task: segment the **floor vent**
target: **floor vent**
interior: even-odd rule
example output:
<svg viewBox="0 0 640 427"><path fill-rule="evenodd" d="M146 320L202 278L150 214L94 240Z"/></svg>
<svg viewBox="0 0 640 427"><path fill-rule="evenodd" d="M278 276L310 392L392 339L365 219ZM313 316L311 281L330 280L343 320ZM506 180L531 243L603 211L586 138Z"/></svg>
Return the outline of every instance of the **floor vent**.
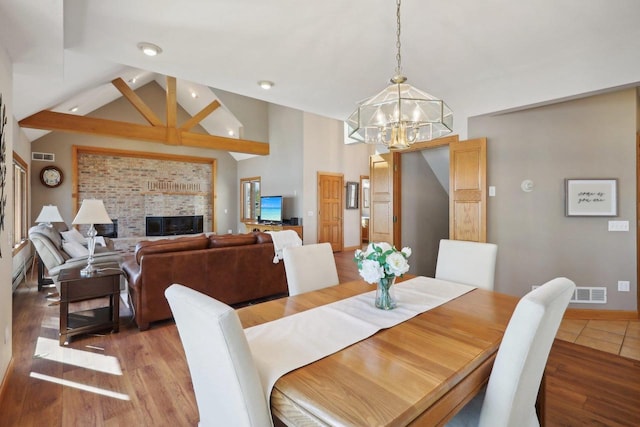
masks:
<svg viewBox="0 0 640 427"><path fill-rule="evenodd" d="M55 160L55 154L53 153L33 152L32 153L32 160L54 162Z"/></svg>
<svg viewBox="0 0 640 427"><path fill-rule="evenodd" d="M569 303L590 303L605 304L607 301L607 287L577 287ZM532 290L537 288L540 286L533 285Z"/></svg>

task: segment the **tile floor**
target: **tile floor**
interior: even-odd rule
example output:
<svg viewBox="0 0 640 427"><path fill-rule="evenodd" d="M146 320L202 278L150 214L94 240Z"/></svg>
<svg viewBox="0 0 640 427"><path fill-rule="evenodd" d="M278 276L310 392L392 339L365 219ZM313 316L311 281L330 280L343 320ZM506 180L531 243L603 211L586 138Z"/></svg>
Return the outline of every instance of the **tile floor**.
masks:
<svg viewBox="0 0 640 427"><path fill-rule="evenodd" d="M637 360L640 360L640 320L622 321L596 320L582 320L566 319L562 321L556 338L563 340L597 349Z"/></svg>

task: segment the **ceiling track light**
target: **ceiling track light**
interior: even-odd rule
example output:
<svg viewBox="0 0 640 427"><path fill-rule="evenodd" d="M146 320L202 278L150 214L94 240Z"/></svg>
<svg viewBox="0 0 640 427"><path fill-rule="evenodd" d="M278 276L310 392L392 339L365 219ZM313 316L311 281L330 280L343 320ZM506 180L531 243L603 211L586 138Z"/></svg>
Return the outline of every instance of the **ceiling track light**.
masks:
<svg viewBox="0 0 640 427"><path fill-rule="evenodd" d="M154 44L146 42L140 42L137 46L145 55L153 57L162 53L162 49L158 46Z"/></svg>

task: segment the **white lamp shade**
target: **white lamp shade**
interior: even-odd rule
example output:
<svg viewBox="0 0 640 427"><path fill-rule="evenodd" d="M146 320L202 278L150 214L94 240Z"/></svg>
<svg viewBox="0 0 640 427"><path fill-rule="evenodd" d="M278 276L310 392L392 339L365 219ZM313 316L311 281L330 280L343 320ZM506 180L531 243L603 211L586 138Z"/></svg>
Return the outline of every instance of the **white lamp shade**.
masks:
<svg viewBox="0 0 640 427"><path fill-rule="evenodd" d="M72 223L73 224L111 224L112 222L107 212L102 200L94 199L85 199Z"/></svg>
<svg viewBox="0 0 640 427"><path fill-rule="evenodd" d="M56 205L48 205L47 206L43 206L41 211L35 221L37 223L45 223L64 222L63 218L62 218Z"/></svg>

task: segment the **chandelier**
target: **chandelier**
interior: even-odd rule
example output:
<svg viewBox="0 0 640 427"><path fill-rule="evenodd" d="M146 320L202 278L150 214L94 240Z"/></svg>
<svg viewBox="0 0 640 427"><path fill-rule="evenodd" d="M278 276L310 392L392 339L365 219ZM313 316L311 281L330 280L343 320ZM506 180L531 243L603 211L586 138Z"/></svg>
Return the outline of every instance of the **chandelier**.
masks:
<svg viewBox="0 0 640 427"><path fill-rule="evenodd" d="M397 65L394 76L390 80L391 84L378 94L360 103L358 107L347 119L350 137L359 141L372 144L383 144L391 150L400 150L405 149L415 142L426 141L443 136L451 132L453 128L453 115L452 111L445 102L406 83L407 78L401 74L401 44L400 37L401 33L400 12L401 0L396 0L397 7L396 56Z"/></svg>

